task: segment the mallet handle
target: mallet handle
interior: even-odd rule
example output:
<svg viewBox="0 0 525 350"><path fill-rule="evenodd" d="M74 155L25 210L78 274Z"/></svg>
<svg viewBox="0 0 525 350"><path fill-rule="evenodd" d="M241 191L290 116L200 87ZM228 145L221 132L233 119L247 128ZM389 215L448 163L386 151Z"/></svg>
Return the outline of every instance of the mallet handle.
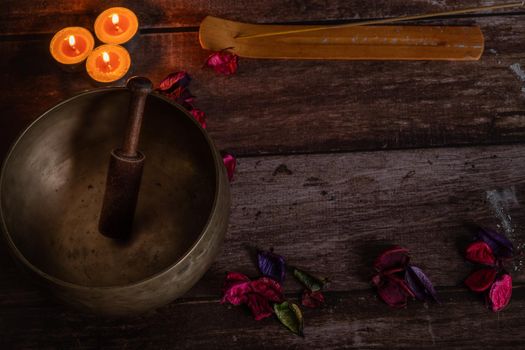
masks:
<svg viewBox="0 0 525 350"><path fill-rule="evenodd" d="M120 151L121 155L132 158L137 157L137 153L144 108L147 97L153 88L151 81L149 79L142 77L133 77L128 80L127 87L132 92L129 109L129 117L121 150Z"/></svg>

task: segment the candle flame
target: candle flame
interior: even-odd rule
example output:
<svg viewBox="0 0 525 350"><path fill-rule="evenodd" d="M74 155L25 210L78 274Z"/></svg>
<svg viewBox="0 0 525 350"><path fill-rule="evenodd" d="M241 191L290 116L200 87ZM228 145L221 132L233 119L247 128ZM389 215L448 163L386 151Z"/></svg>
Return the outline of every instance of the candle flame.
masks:
<svg viewBox="0 0 525 350"><path fill-rule="evenodd" d="M110 57L108 53L104 51L103 53L102 51L102 58L104 62L104 63L108 64L110 61Z"/></svg>
<svg viewBox="0 0 525 350"><path fill-rule="evenodd" d="M70 35L68 38L68 42L70 47L74 48L74 47L76 43L76 41L74 35Z"/></svg>
<svg viewBox="0 0 525 350"><path fill-rule="evenodd" d="M111 15L111 20L114 26L118 25L119 21L119 15L115 13Z"/></svg>

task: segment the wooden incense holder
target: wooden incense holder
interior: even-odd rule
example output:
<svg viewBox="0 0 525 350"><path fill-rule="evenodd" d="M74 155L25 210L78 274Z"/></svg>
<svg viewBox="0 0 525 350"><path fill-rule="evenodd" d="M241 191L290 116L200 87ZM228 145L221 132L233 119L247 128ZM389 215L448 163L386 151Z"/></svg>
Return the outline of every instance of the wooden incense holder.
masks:
<svg viewBox="0 0 525 350"><path fill-rule="evenodd" d="M328 30L317 30L318 26L274 25L261 25L241 23L208 16L201 23L199 34L200 43L203 48L215 51L227 50L241 57L279 59L323 59L346 60L443 60L466 61L479 60L484 49L484 38L479 26L403 26L399 25L334 27ZM291 33L275 35L282 32Z"/></svg>
<svg viewBox="0 0 525 350"><path fill-rule="evenodd" d="M140 186L143 171L145 156L138 151L138 147L145 103L148 95L152 90L152 82L146 78L138 77L128 79L127 86L131 93L131 97L129 109L129 116L122 147L115 149L111 152L104 197L99 222L99 231L104 235L111 238L122 240L127 239L131 235L134 217Z"/></svg>

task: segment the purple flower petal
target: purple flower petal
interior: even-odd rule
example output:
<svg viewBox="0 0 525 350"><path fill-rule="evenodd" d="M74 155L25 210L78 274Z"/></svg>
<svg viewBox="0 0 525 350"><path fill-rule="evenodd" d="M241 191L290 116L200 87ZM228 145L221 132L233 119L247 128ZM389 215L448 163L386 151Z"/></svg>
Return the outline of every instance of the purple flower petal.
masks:
<svg viewBox="0 0 525 350"><path fill-rule="evenodd" d="M418 300L424 301L430 298L437 302L439 302L435 288L430 280L422 270L416 266L408 265L406 271L405 279L409 287L414 293Z"/></svg>
<svg viewBox="0 0 525 350"><path fill-rule="evenodd" d="M491 229L481 228L477 235L477 238L483 241L492 248L492 250L497 257L502 257L507 258L512 257L513 253L513 244L504 235L497 232Z"/></svg>
<svg viewBox="0 0 525 350"><path fill-rule="evenodd" d="M285 261L283 257L274 253L270 251L260 251L257 253L258 265L259 269L262 274L271 278L281 283L285 280L286 268Z"/></svg>

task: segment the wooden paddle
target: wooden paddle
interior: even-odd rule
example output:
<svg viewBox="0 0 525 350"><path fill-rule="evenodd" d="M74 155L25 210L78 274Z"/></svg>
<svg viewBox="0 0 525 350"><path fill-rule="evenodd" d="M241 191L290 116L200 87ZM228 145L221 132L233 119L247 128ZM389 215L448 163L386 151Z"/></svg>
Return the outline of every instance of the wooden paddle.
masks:
<svg viewBox="0 0 525 350"><path fill-rule="evenodd" d="M401 21L475 12L504 8L523 6L524 2L422 15L401 17L331 26L262 25L257 25L231 21L209 16L204 19L200 26L199 39L203 48L215 51L227 50L241 57L280 59L327 59L362 60L457 60L461 61L478 60L482 55L484 48L483 34L478 26L378 26L376 25Z"/></svg>

